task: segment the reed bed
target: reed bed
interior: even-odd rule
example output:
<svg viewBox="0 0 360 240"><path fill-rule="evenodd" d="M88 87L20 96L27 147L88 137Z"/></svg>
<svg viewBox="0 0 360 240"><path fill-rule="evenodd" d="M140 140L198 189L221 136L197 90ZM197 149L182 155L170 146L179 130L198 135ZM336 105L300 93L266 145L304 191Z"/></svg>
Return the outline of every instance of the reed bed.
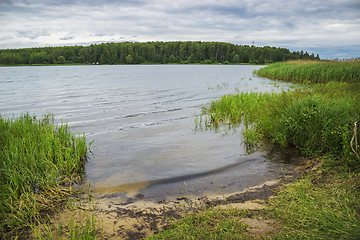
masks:
<svg viewBox="0 0 360 240"><path fill-rule="evenodd" d="M203 115L208 116L203 124L207 127L222 124L236 125L243 124L244 143L253 144L256 140L263 137L271 139L275 143L285 147L295 147L299 149L304 153L308 155L319 154L329 152L343 156L349 156L349 166L353 169L359 167L354 154L350 145L350 142L354 135L359 138L359 132L354 133L354 123L359 120L360 112L360 84L348 84L331 82L324 85L317 85L312 88L291 91L279 93L242 93L234 95L229 95L213 101L207 108L203 109Z"/></svg>
<svg viewBox="0 0 360 240"><path fill-rule="evenodd" d="M332 81L338 82L359 83L360 81L360 61L336 62L329 61L309 60L291 60L293 61L282 62L270 65L265 68L262 68L254 72L259 76L274 79L290 81L301 83L309 82L314 83L324 83Z"/></svg>
<svg viewBox="0 0 360 240"><path fill-rule="evenodd" d="M79 183L83 172L88 150L91 145L87 146L85 136L76 136L71 133L67 124L63 124L56 126L52 123L53 115L47 115L42 119L38 119L34 116L25 114L16 119L6 119L0 116L0 144L1 148L0 153L0 201L0 236L5 238L17 235L27 227L31 227L36 220L40 219L44 211L54 210L52 209L65 200L73 193L71 186L75 183Z"/></svg>

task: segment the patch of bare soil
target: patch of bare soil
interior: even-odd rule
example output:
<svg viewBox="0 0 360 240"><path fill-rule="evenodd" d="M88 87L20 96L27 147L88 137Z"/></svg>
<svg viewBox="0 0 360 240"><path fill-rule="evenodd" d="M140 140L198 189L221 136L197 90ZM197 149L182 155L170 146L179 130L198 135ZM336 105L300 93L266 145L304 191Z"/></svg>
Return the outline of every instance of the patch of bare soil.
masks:
<svg viewBox="0 0 360 240"><path fill-rule="evenodd" d="M104 239L140 239L148 237L160 231L175 219L179 219L191 212L198 212L202 209L211 207L218 208L233 208L253 210L264 209L266 200L275 194L273 190L282 184L288 184L301 177L304 171L314 166L314 161L308 161L304 166L282 174L277 180L267 182L261 185L249 188L237 193L228 195L222 195L211 198L201 197L203 198L192 199L185 197L178 198L173 201L161 201L157 202L143 201L141 194L135 198L139 201L128 203L120 202L116 203L116 199L102 199L95 202L97 203L84 203L80 204L71 210L67 209L51 220L50 227L54 235L58 235L60 223L67 223L71 218L80 225L82 221L86 221L84 214L96 219L98 228L103 230L97 234ZM266 237L270 234L275 234L280 231L274 220L264 219L257 216L250 215L241 220L247 223L250 227L250 234ZM69 233L69 226L64 226L63 236Z"/></svg>

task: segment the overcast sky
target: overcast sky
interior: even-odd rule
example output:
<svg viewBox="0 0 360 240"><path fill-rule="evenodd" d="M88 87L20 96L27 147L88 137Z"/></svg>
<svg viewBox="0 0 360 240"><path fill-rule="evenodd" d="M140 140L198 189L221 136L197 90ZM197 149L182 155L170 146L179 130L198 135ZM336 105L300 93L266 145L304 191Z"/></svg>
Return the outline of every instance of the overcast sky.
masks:
<svg viewBox="0 0 360 240"><path fill-rule="evenodd" d="M321 58L341 58L360 57L360 0L117 0L6 0L0 0L0 49L34 47L74 45L88 45L94 43L132 41L144 42L151 41L219 41L247 45L264 46L286 47L292 51L303 50L310 53L319 54Z"/></svg>

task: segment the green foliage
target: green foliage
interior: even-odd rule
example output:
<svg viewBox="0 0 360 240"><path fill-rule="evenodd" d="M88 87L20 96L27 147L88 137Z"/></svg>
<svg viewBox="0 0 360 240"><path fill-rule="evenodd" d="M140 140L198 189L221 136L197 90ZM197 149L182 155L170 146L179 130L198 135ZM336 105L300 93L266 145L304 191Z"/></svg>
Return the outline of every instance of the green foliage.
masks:
<svg viewBox="0 0 360 240"><path fill-rule="evenodd" d="M126 63L129 64L133 62L133 59L131 55L128 55L125 59Z"/></svg>
<svg viewBox="0 0 360 240"><path fill-rule="evenodd" d="M63 56L59 56L58 61L58 63L63 64L64 64L66 60L65 59Z"/></svg>
<svg viewBox="0 0 360 240"><path fill-rule="evenodd" d="M0 188L1 192L0 199L0 234L9 235L13 234L17 230L30 225L34 220L39 218L42 211L52 209L53 205L59 203L65 199L71 193L71 189L66 188L79 181L84 168L84 164L87 159L87 149L86 140L84 136L75 137L69 130L68 125L53 126L51 114L39 120L26 114L16 119L5 119L0 116Z"/></svg>
<svg viewBox="0 0 360 240"><path fill-rule="evenodd" d="M237 63L269 63L292 59L298 59L303 58L310 59L314 59L314 55L304 54L300 52L290 52L288 49L271 47L267 46L263 47L259 47L219 42L192 42L146 42L142 43L136 42L106 43L98 44L93 44L89 46L75 46L53 47L18 49L12 49L0 50L0 64L5 65L30 64L52 64L59 60L60 55L65 58L65 63L85 63L90 64L98 62L102 64L157 63ZM62 58L59 63L63 62Z"/></svg>
<svg viewBox="0 0 360 240"><path fill-rule="evenodd" d="M351 174L344 177L337 176L326 179L326 177L312 174L292 185L284 186L278 193L278 197L270 199L269 217L278 218L283 224L283 232L277 236L280 239L360 239L360 219L359 215L360 207L360 195L358 189L360 182L360 178L359 174ZM318 184L317 180L321 180Z"/></svg>
<svg viewBox="0 0 360 240"><path fill-rule="evenodd" d="M82 199L72 198L63 205L61 211L57 212L51 219L48 217L50 221L39 221L35 224L31 226L32 232L31 238L42 240L55 239L73 239L71 240L82 239L104 239L104 234L103 236L105 214L101 214L104 216L98 216L96 209L97 204L88 191L88 195L87 199ZM65 214L66 218L61 215Z"/></svg>
<svg viewBox="0 0 360 240"><path fill-rule="evenodd" d="M191 54L188 58L187 62L188 61L190 63L195 63L196 61L195 55L193 54Z"/></svg>
<svg viewBox="0 0 360 240"><path fill-rule="evenodd" d="M359 120L360 112L360 84L327 83L329 84L315 86L302 90L297 90L279 93L242 93L235 95L224 96L220 99L214 101L201 113L208 116L203 124L207 127L213 126L216 127L220 124L243 125L244 142L249 144L256 142L256 138L266 137L272 139L273 142L285 147L293 146L299 149L307 155L318 154L329 152L343 157L343 164L348 169L352 171L360 171L360 163L356 161L356 157L350 146L350 142L354 135L354 123ZM357 139L360 139L359 130L356 134Z"/></svg>
<svg viewBox="0 0 360 240"><path fill-rule="evenodd" d="M192 214L186 216L178 222L170 226L165 230L154 236L148 239L239 239L243 238L247 231L248 227L245 222L240 221L241 218L245 217L247 211L230 208L226 210L217 210L209 209L197 214Z"/></svg>
<svg viewBox="0 0 360 240"><path fill-rule="evenodd" d="M256 73L260 76L272 79L287 80L302 83L310 82L315 83L325 83L330 81L345 82L360 82L360 61L337 62L325 61L309 61L300 60L296 61L289 61L284 63L280 63L272 64L264 68L259 69Z"/></svg>

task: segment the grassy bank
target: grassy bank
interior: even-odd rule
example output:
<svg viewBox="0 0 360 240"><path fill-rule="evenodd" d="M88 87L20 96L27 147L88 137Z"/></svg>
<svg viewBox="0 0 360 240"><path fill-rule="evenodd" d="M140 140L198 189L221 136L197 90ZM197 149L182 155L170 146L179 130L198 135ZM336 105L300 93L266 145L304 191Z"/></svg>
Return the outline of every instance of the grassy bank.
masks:
<svg viewBox="0 0 360 240"><path fill-rule="evenodd" d="M275 143L285 147L295 147L299 149L307 155L320 154L327 152L347 158L348 167L354 170L359 167L352 149L350 143L354 135L354 123L359 120L360 84L356 83L352 84L336 83L331 83L313 86L303 89L279 93L242 93L235 95L228 95L212 102L208 108L204 109L203 113L208 116L203 123L205 127L216 126L220 124L238 125L243 124L244 141L249 144L254 144L257 139L265 137L271 139ZM357 138L360 134L357 132Z"/></svg>
<svg viewBox="0 0 360 240"><path fill-rule="evenodd" d="M27 114L25 114L16 119L6 119L0 116L0 145L1 149L0 154L0 188L1 192L0 201L0 236L4 238L8 238L21 235L19 233L28 227L33 226L34 222L40 220L46 211L51 211L73 193L71 186L81 180L81 176L87 156L88 147L84 136L76 136L72 134L66 124L55 126L52 122L52 116L49 115L40 120Z"/></svg>
<svg viewBox="0 0 360 240"><path fill-rule="evenodd" d="M268 232L269 239L360 239L360 233L360 148L359 143L360 135L355 123L360 121L360 87L359 62L343 62L298 61L274 64L256 71L259 76L277 79L281 79L306 84L293 91L278 93L242 93L235 95L229 95L213 101L203 111L201 121L197 119L198 127L217 127L221 125L243 126L244 142L249 145L255 144L259 138L268 138L283 147L296 147L306 155L320 159L321 166L308 172L306 176L292 185L284 186L278 189L278 196L267 201L268 209L259 211L250 211L250 216L254 215L265 219L272 218L279 224L280 232L276 234L272 232ZM214 239L264 239L264 236L249 234L249 225L238 224L237 217L228 215L225 220L215 214L214 217L208 217L211 210L205 210L201 213L192 215L174 224L154 238L159 239L207 239L209 235Z"/></svg>
<svg viewBox="0 0 360 240"><path fill-rule="evenodd" d="M337 62L329 61L300 60L299 60L295 60L291 61L283 62L272 64L265 68L260 69L256 72L259 76L268 78L273 79L283 80L287 80L300 83L308 82L315 83L326 83L331 81L338 82L359 83L360 79L360 61Z"/></svg>

